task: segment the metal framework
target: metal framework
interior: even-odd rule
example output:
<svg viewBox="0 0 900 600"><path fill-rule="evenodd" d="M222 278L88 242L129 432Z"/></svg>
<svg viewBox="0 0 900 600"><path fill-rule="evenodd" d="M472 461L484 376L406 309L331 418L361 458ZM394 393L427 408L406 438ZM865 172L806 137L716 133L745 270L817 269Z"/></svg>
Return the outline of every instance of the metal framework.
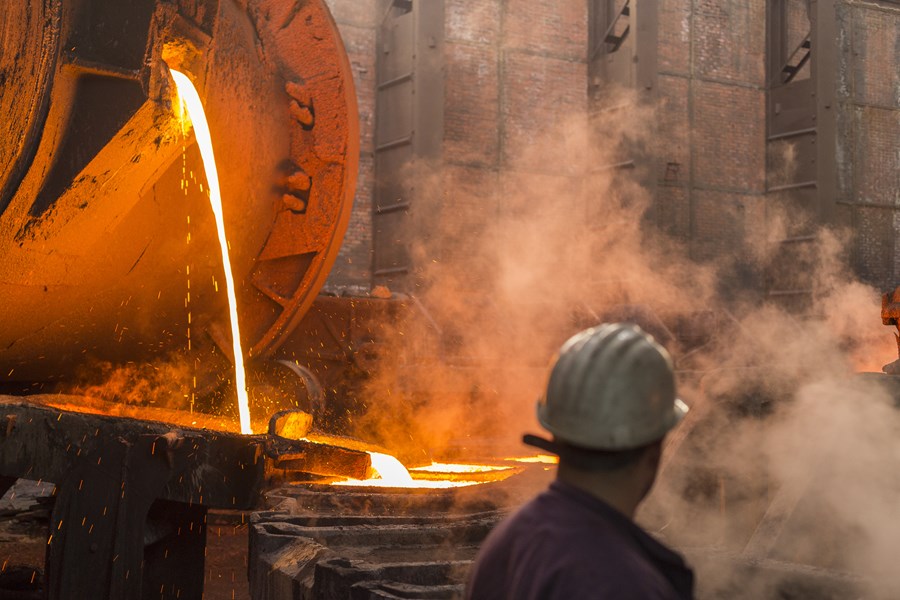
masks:
<svg viewBox="0 0 900 600"><path fill-rule="evenodd" d="M375 170L376 176L373 218L373 282L400 291L411 291L412 287L408 282L414 270L409 251L409 243L413 238L409 216L423 190L417 185L416 168L440 158L443 140L444 75L443 70L444 0L390 0L383 3L383 18L378 30L378 54L376 68Z"/></svg>

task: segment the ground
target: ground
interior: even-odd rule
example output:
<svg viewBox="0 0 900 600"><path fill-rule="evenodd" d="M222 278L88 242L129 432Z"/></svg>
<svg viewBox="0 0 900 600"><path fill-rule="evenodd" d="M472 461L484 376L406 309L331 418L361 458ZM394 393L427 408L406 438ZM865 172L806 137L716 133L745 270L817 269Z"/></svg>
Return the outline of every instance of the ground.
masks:
<svg viewBox="0 0 900 600"><path fill-rule="evenodd" d="M39 590L43 577L43 569L50 509L49 500L53 488L52 484L20 480L0 501L0 598L11 598L22 600L41 597ZM205 568L206 576L204 596L205 600L249 600L247 569L248 528L246 515L238 512L211 512L208 518L207 551Z"/></svg>

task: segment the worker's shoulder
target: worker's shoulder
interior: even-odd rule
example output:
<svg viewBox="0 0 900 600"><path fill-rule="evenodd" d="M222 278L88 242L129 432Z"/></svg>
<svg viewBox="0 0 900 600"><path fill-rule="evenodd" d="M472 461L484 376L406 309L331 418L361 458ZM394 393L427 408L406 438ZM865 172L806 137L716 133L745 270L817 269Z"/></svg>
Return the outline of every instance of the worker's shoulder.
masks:
<svg viewBox="0 0 900 600"><path fill-rule="evenodd" d="M551 576L546 579L547 586L541 598L577 598L588 600L680 600L668 581L648 563L637 560L624 559L607 561L595 560L592 565L580 560L574 565L564 565Z"/></svg>
<svg viewBox="0 0 900 600"><path fill-rule="evenodd" d="M586 574L625 585L632 579L639 588L642 581L662 580L656 564L647 551L647 535L636 525L614 511L609 507L576 502L555 490L549 490L524 507L510 525L510 536L531 536L539 541L537 552L549 562L568 572L582 570Z"/></svg>
<svg viewBox="0 0 900 600"><path fill-rule="evenodd" d="M534 498L496 528L492 535L491 545L498 544L511 548L524 545L532 553L543 555L554 562L576 562L583 559L594 565L598 557L606 557L610 564L640 562L641 554L631 535L605 513L586 511L550 490Z"/></svg>
<svg viewBox="0 0 900 600"><path fill-rule="evenodd" d="M520 537L501 551L507 561L503 570L512 577L511 586L521 590L541 590L533 597L553 600L565 598L578 598L586 600L614 599L619 600L673 600L677 598L670 584L652 562L628 539L619 535L614 528L600 528L584 527L576 531L567 526L561 530L550 524L539 529L536 535L526 542Z"/></svg>
<svg viewBox="0 0 900 600"><path fill-rule="evenodd" d="M495 598L503 589L507 598L538 598L552 600L564 598L602 599L606 598L625 599L633 598L667 600L675 598L669 585L630 537L613 523L605 521L602 515L586 519L557 498L542 495L535 498L495 528L483 545L470 574L470 598Z"/></svg>

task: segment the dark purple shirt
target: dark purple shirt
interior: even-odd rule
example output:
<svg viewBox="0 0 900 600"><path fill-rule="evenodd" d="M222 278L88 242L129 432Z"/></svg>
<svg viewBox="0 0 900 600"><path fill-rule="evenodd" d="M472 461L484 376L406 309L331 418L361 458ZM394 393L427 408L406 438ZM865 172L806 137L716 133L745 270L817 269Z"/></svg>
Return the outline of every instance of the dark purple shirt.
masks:
<svg viewBox="0 0 900 600"><path fill-rule="evenodd" d="M646 600L680 600L693 598L693 573L681 557L651 537L628 518L602 501L575 487L556 480L550 487L493 530L482 546L470 573L466 597L470 600Z"/></svg>

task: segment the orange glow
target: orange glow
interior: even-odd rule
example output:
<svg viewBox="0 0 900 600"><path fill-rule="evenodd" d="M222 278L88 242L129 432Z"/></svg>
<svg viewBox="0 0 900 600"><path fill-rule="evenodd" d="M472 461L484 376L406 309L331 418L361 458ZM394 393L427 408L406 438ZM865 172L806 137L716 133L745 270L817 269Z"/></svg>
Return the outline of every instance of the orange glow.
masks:
<svg viewBox="0 0 900 600"><path fill-rule="evenodd" d="M403 485L413 485L413 479L406 467L396 458L390 455L374 452L369 452L371 459L373 472L374 470L381 479L394 482Z"/></svg>
<svg viewBox="0 0 900 600"><path fill-rule="evenodd" d="M375 452L369 452L372 462L373 477L364 480L350 479L334 482L334 485L345 486L373 487L408 488L429 488L434 489L473 486L484 482L480 481L464 481L456 479L416 479L402 464L399 460L392 456ZM482 465L439 465L446 467L482 467ZM413 469L413 473L422 470L426 470L431 467L424 467L417 469ZM445 471L449 473L459 473L462 471ZM483 466L489 470L494 467Z"/></svg>
<svg viewBox="0 0 900 600"><path fill-rule="evenodd" d="M504 460L523 463L558 464L558 456L541 454L528 457L518 457L508 458Z"/></svg>
<svg viewBox="0 0 900 600"><path fill-rule="evenodd" d="M241 429L242 434L252 434L249 411L249 404L237 313L235 287L231 267L225 230L222 201L210 132L201 100L195 88L189 78L181 72L171 69L170 71L177 89L182 111L181 115L183 127L188 121L192 124L202 159L206 176L210 201L215 218L221 250L230 312L235 370L235 380Z"/></svg>
<svg viewBox="0 0 900 600"><path fill-rule="evenodd" d="M498 465L466 464L440 463L433 463L430 465L411 469L411 472L444 473L451 474L478 473L482 473L505 470L510 468L508 466Z"/></svg>

